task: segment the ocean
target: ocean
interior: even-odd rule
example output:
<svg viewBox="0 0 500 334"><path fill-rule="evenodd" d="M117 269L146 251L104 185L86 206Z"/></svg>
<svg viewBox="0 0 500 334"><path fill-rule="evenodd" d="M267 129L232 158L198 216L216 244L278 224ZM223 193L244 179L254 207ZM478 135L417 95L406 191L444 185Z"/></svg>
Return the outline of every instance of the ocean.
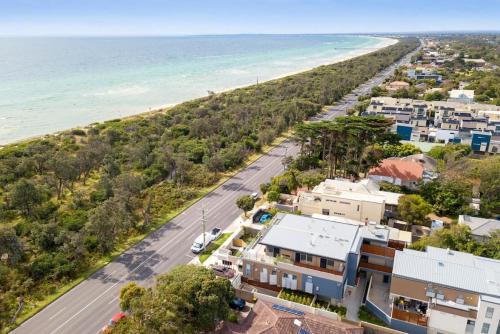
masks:
<svg viewBox="0 0 500 334"><path fill-rule="evenodd" d="M377 37L342 35L225 35L217 36L102 38L65 37L0 38L0 145L95 122L123 117L207 95L208 91L218 92L283 76L333 62L391 44L392 40Z"/></svg>

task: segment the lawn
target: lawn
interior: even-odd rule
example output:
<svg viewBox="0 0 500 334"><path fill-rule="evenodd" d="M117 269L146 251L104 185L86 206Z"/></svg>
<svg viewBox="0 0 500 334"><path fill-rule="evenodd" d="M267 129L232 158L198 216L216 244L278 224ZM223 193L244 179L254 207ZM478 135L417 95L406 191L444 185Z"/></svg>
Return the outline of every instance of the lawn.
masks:
<svg viewBox="0 0 500 334"><path fill-rule="evenodd" d="M366 306L362 305L359 310L358 315L358 316L360 320L384 327L388 327L386 323L380 319L375 316Z"/></svg>
<svg viewBox="0 0 500 334"><path fill-rule="evenodd" d="M211 256L213 252L219 248L229 237L232 233L225 233L221 235L221 237L214 242L210 243L206 250L200 254L199 259L201 263L203 263Z"/></svg>

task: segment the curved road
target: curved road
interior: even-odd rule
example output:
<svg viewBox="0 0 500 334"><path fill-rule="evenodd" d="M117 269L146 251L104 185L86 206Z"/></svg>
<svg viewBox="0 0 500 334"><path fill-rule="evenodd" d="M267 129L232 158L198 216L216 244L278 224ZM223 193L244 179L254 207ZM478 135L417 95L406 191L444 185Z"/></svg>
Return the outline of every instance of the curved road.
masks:
<svg viewBox="0 0 500 334"><path fill-rule="evenodd" d="M201 232L200 218L202 205L206 208L207 230L217 226L226 228L241 212L234 203L239 196L258 191L261 183L268 182L270 178L279 174L284 170L281 161L284 154L295 156L299 150L291 141L286 141L257 160L168 223L122 254L113 261L41 311L12 332L18 334L96 334L119 309L118 297L121 286L131 281L135 281L143 285L153 284L154 276L168 271L177 265L189 262L193 257L190 248L192 242ZM357 95L367 94L373 85L377 85L393 73L394 69L404 63L408 62L413 53L408 55L353 91L342 99L338 105L328 108L328 111L312 120L328 120L345 114L346 110L354 106L357 101Z"/></svg>

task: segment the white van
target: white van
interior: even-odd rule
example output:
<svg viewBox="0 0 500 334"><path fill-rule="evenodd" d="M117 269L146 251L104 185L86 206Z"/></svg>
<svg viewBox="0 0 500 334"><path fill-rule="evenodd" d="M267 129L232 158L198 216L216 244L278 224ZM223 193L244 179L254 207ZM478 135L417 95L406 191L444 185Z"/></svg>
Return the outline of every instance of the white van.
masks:
<svg viewBox="0 0 500 334"><path fill-rule="evenodd" d="M206 247L212 241L212 237L209 232L205 232L205 244L203 244L203 234L202 234L196 238L191 248L191 251L196 254L197 254L203 251Z"/></svg>

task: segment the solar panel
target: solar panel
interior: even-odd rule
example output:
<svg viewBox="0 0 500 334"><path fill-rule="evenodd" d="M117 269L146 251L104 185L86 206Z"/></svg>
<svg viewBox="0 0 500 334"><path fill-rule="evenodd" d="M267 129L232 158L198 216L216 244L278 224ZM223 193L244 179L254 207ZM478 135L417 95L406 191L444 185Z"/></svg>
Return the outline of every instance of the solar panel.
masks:
<svg viewBox="0 0 500 334"><path fill-rule="evenodd" d="M299 334L310 334L310 332L309 332L303 328L301 328L298 333Z"/></svg>
<svg viewBox="0 0 500 334"><path fill-rule="evenodd" d="M299 316L303 316L305 313L301 311L289 308L281 305L275 304L272 307L273 309L289 313Z"/></svg>

